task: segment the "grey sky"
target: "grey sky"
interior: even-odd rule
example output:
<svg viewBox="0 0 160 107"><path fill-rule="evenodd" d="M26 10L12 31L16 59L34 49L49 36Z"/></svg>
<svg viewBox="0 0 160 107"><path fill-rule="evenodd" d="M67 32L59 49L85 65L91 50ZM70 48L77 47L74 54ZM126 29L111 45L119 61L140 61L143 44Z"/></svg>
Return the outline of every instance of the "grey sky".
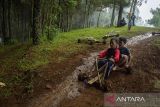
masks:
<svg viewBox="0 0 160 107"><path fill-rule="evenodd" d="M140 18L141 16L144 21L152 18L152 14L150 12L151 8L156 9L158 7L160 7L160 0L148 0L147 3L143 3L142 6L138 7L140 11Z"/></svg>

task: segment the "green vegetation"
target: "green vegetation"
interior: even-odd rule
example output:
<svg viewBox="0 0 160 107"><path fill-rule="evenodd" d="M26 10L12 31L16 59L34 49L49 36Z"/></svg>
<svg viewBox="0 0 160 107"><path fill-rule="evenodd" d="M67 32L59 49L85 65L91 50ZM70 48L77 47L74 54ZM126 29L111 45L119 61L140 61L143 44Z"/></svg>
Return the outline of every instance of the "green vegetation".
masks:
<svg viewBox="0 0 160 107"><path fill-rule="evenodd" d="M153 14L153 18L148 21L149 23L150 24L155 26L156 27L160 27L160 8L156 8L154 11L152 8L151 13Z"/></svg>
<svg viewBox="0 0 160 107"><path fill-rule="evenodd" d="M6 83L7 87L3 88L3 90L0 90L2 92L0 96L6 96L6 97L11 95L13 90L11 89L16 85L21 84L21 87L28 92L32 92L33 86L32 72L35 69L37 69L49 63L50 62L61 63L69 58L71 58L77 54L81 53L85 53L90 47L89 45L85 44L79 44L77 43L77 39L83 37L89 37L91 36L97 39L101 39L104 35L106 35L111 32L116 32L123 36L130 37L141 34L146 32L157 31L158 29L151 28L137 27L133 27L132 31L128 32L126 27L122 27L120 28L90 28L75 30L73 30L69 32L64 33L64 32L57 34L59 35L54 38L54 41L50 41L50 42L46 41L42 41L39 45L35 46L30 44L19 44L10 46L6 45L7 46L1 46L0 50L1 58L0 56L1 63L0 61L1 70L0 81ZM8 75L10 75L9 79Z"/></svg>
<svg viewBox="0 0 160 107"><path fill-rule="evenodd" d="M57 34L59 35L54 38L54 41L49 41L51 42L45 41L41 41L41 44L37 46L33 46L28 44L21 44L9 46L1 46L0 53L4 54L3 60L1 60L1 67L2 65L4 70L7 69L11 68L13 66L12 62L16 62L17 63L13 65L15 65L21 70L30 70L35 69L42 65L44 65L50 62L50 60L58 62L60 62L75 54L83 51L89 48L88 45L84 44L79 44L77 43L77 39L83 37L93 37L97 39L101 39L104 35L106 35L110 32L116 32L123 36L131 37L136 35L141 34L147 31L148 32L152 31L154 30L151 28L137 27L133 27L132 31L127 31L126 27L121 27L123 28L90 28L75 30L73 30L69 32L64 32ZM153 29L155 30L157 30L158 29ZM12 51L9 50L14 50Z"/></svg>
<svg viewBox="0 0 160 107"><path fill-rule="evenodd" d="M46 36L48 40L52 40L53 39L53 35L57 33L57 29L63 32L67 32L72 30L75 29L88 28L93 27L97 25L97 27L108 26L119 26L119 23L122 18L124 13L126 14L127 13L123 11L125 7L127 7L131 6L133 11L134 12L128 11L128 13L134 13L135 9L139 2L141 4L145 1L143 0L65 0L31 0L1 0L0 3L1 6L0 11L0 19L1 25L0 23L0 28L2 28L0 31L2 42L4 44L10 44L15 42L19 42L22 43L30 41L32 39L33 44L35 45L39 44L40 35L42 35ZM108 8L114 11L110 12L107 12L106 16L108 17L105 22L101 22L101 17L104 8ZM97 13L98 12L97 16L95 13Z"/></svg>
<svg viewBox="0 0 160 107"><path fill-rule="evenodd" d="M147 32L145 31L150 32L154 30L150 28L138 27L134 27L129 33L126 28L127 27L123 27L121 28L90 28L75 30L73 30L69 32L64 33L60 33L57 37L55 37L54 41L49 43L47 42L42 42L39 46L35 46L30 49L32 51L30 51L31 56L27 56L22 59L19 64L19 68L24 69L22 70L34 69L38 67L39 66L46 64L51 60L54 61L59 62L63 61L69 57L80 52L84 51L89 48L88 45L84 44L77 44L77 39L83 37L93 37L97 39L101 39L102 37L110 32L114 32L115 31L121 35L123 36L130 37ZM55 57L52 57L53 56Z"/></svg>

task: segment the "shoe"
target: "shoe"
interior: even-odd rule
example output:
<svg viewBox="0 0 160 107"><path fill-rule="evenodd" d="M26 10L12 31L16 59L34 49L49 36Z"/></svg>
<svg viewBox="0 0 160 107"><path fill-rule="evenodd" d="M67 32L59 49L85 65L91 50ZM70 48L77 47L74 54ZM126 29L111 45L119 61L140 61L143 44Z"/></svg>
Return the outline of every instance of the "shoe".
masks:
<svg viewBox="0 0 160 107"><path fill-rule="evenodd" d="M133 71L131 67L124 68L126 69L126 74L132 74Z"/></svg>

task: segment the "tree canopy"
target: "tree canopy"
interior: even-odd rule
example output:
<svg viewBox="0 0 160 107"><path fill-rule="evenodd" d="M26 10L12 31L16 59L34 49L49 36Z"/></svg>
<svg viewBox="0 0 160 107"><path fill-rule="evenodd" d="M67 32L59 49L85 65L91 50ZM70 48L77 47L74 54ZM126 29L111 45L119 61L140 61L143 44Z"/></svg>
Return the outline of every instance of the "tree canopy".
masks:
<svg viewBox="0 0 160 107"><path fill-rule="evenodd" d="M100 15L101 17L101 12L103 9L108 7L112 9L112 17L110 17L110 19L111 25L115 25L115 11L119 11L118 14L118 21L122 18L123 8L130 5L131 1L132 0L37 0L1 0L0 3L1 4L0 13L1 18L0 19L0 25L2 29L0 29L0 36L4 42L8 43L12 43L17 41L24 42L29 41L34 38L33 42L38 41L40 37L46 38L48 40L53 40L53 39L57 33L58 32L65 32L69 31L73 29L89 27L93 26L92 22L90 18L95 11L99 11L99 13L97 16L97 25L99 25Z"/></svg>
<svg viewBox="0 0 160 107"><path fill-rule="evenodd" d="M156 8L155 10L151 9L151 13L153 14L153 18L149 20L148 19L149 24L154 25L156 27L160 27L160 8Z"/></svg>

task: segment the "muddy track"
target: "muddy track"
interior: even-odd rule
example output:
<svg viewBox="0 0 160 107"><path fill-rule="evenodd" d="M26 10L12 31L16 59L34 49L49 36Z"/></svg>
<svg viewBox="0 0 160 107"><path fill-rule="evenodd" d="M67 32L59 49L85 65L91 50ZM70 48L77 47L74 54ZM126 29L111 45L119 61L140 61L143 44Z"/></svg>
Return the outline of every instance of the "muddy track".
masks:
<svg viewBox="0 0 160 107"><path fill-rule="evenodd" d="M49 93L45 95L42 95L40 98L36 99L33 100L28 107L57 107L62 100L66 98L67 98L71 99L76 97L80 95L82 90L86 89L83 83L79 83L77 78L79 73L90 72L89 70L92 66L95 60L96 55L97 57L98 52L95 52L90 54L90 57L86 58L83 59L83 65L80 66L76 68L72 75L68 76L65 81L58 86L58 88ZM133 37L129 39L127 44L129 47L135 45L141 41L152 37L153 36L149 33L148 33L144 35L138 35L140 36Z"/></svg>
<svg viewBox="0 0 160 107"><path fill-rule="evenodd" d="M120 71L115 72L111 72L110 78L106 80L106 84L108 88L108 91L106 92L113 93L159 93L160 91L160 67L159 63L160 59L159 53L160 55L160 48L153 44L153 41L160 38L157 36L155 37L147 38L147 39L139 41L140 42L133 44L135 45L130 45L128 46L131 51L133 58L132 62L132 66L134 69L134 71L132 75L126 75L122 69L121 73ZM88 87L86 88L81 93L81 95L76 97L77 98L71 99L67 98L65 99L61 102L59 107L73 107L77 106L80 107L102 107L104 103L103 101L104 97L104 93L102 91L98 90L93 87Z"/></svg>

